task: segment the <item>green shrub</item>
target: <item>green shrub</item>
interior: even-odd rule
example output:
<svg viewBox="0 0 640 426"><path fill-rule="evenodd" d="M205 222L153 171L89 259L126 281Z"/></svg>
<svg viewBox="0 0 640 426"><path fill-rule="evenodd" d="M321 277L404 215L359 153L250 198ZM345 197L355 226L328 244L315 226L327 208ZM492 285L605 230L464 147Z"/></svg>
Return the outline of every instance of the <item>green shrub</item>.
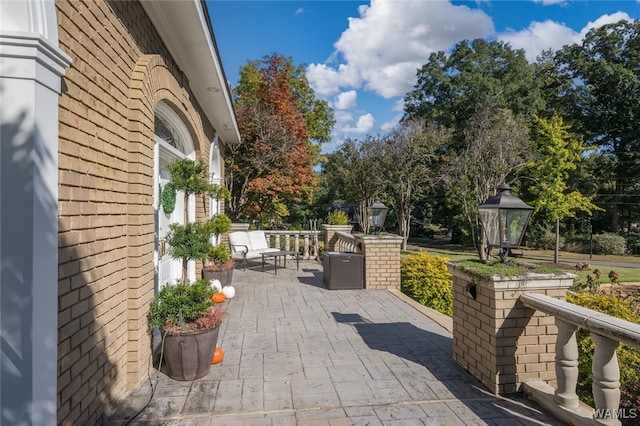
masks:
<svg viewBox="0 0 640 426"><path fill-rule="evenodd" d="M168 325L176 325L182 327L187 323L193 323L210 307L215 304L210 300L214 291L209 280L202 279L190 284L180 283L165 285L154 298L149 315L149 324L153 327L164 327Z"/></svg>
<svg viewBox="0 0 640 426"><path fill-rule="evenodd" d="M620 368L621 398L621 407L640 409L640 349L626 344L620 344L617 350L617 355ZM603 313L635 323L640 323L640 315L636 314L631 301L608 295L581 292L567 295L567 301ZM579 376L577 392L581 400L594 407L592 391L593 378L592 373L592 364L594 349L594 345L587 330L580 329L576 335L579 352Z"/></svg>
<svg viewBox="0 0 640 426"><path fill-rule="evenodd" d="M326 223L332 225L347 225L349 222L349 217L347 213L341 210L333 210L328 214L326 219Z"/></svg>
<svg viewBox="0 0 640 426"><path fill-rule="evenodd" d="M619 235L612 233L603 233L599 234L594 234L593 236L594 252L599 254L620 255L624 255L626 248L626 242L625 238Z"/></svg>
<svg viewBox="0 0 640 426"><path fill-rule="evenodd" d="M437 311L452 317L453 293L453 287L452 278L446 267L445 263L448 259L443 257L433 256L424 251L405 256L401 261L401 291L418 302Z"/></svg>
<svg viewBox="0 0 640 426"><path fill-rule="evenodd" d="M556 242L556 238L555 233L545 232L544 234L540 235L535 238L528 241L531 246L535 249L546 250L554 250ZM565 241L564 237L560 237L559 245L563 248Z"/></svg>
<svg viewBox="0 0 640 426"><path fill-rule="evenodd" d="M630 253L635 255L640 254L640 232L636 230L630 233L627 238L626 243L627 246L630 251Z"/></svg>

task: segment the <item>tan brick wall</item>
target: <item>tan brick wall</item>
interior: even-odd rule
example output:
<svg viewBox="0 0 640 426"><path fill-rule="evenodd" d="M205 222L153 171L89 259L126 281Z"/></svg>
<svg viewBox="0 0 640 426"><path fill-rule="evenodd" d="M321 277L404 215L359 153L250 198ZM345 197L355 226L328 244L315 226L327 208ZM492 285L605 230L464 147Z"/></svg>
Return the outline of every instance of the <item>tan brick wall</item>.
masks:
<svg viewBox="0 0 640 426"><path fill-rule="evenodd" d="M394 235L374 236L356 236L357 244L361 245L364 258L364 284L366 289L395 289L399 290L401 285L400 254L400 250L402 238Z"/></svg>
<svg viewBox="0 0 640 426"><path fill-rule="evenodd" d="M531 380L543 380L552 386L556 386L555 368L555 343L557 332L554 317L525 307L518 299L523 292L541 293L556 298L564 299L567 289L573 282L573 278L544 276L521 279L493 281L471 276L455 267L449 266L449 270L453 276L454 299L453 318L454 360L470 372L494 393L503 394L518 392L522 383ZM475 284L476 298L472 298L466 291L468 284Z"/></svg>
<svg viewBox="0 0 640 426"><path fill-rule="evenodd" d="M60 100L59 157L59 245L58 421L61 425L97 424L110 402L141 383L151 370L151 347L146 318L148 307L154 291L153 127L155 106L161 101L168 103L183 119L196 146L196 156L209 160L209 146L215 132L197 105L193 104L186 80L171 58L138 2L93 0L88 2L57 0L60 47L74 59L66 73ZM203 203L198 203L197 217L203 217L206 213Z"/></svg>

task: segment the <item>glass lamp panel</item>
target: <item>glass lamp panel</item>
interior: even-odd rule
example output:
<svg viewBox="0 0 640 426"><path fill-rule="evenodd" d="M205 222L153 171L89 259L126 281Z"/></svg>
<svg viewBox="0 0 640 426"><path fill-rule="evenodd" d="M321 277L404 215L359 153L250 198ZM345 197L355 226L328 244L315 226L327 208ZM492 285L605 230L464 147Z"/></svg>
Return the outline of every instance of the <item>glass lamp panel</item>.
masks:
<svg viewBox="0 0 640 426"><path fill-rule="evenodd" d="M479 209L478 211L484 229L488 244L492 246L500 246L500 236L499 231L500 229L498 217L498 209Z"/></svg>
<svg viewBox="0 0 640 426"><path fill-rule="evenodd" d="M371 210L371 214L370 219L372 226L380 228L383 227L386 216L386 209L380 208L372 208Z"/></svg>
<svg viewBox="0 0 640 426"><path fill-rule="evenodd" d="M529 210L508 210L503 212L505 219L505 230L504 241L510 246L519 246L531 211Z"/></svg>

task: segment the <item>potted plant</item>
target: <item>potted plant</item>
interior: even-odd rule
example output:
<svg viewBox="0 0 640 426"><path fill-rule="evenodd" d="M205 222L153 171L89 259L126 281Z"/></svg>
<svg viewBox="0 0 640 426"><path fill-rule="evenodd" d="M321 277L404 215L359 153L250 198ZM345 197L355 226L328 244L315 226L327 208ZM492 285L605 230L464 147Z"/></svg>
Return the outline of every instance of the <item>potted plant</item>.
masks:
<svg viewBox="0 0 640 426"><path fill-rule="evenodd" d="M324 251L332 251L334 250L338 240L338 232L351 233L353 226L349 224L349 215L345 212L341 210L333 210L328 214L324 224L322 226L324 233Z"/></svg>
<svg viewBox="0 0 640 426"><path fill-rule="evenodd" d="M330 225L349 225L349 218L348 214L344 211L340 210L333 210L328 214L326 219L326 223Z"/></svg>
<svg viewBox="0 0 640 426"><path fill-rule="evenodd" d="M231 229L231 221L229 217L225 215L217 215L209 221L209 229L217 244L209 247L204 264L202 273L204 279L212 280L216 279L219 280L223 287L231 285L235 262L231 257L229 247L225 244L220 244L220 236Z"/></svg>
<svg viewBox="0 0 640 426"><path fill-rule="evenodd" d="M154 297L149 314L149 325L160 329L163 341L160 362L164 361L167 375L176 380L193 380L204 376L209 372L218 338L219 326L223 318L223 312L220 306L212 301L212 297L215 292L209 280L202 279L192 283L181 282L164 286Z"/></svg>
<svg viewBox="0 0 640 426"><path fill-rule="evenodd" d="M155 295L149 315L149 326L160 328L163 339L161 356L166 360L167 374L177 380L192 380L206 375L209 370L217 341L218 327L222 318L222 312L215 305L211 298L215 291L210 281L202 279L190 284L187 277L188 261L193 260L205 260L213 246L212 236L224 228L223 224L231 221L223 215L216 215L206 220L189 222L188 200L191 195L200 195L204 197L225 198L229 195L224 187L209 183L207 165L202 161L197 162L187 159L177 159L167 166L171 176L171 190L184 194L184 224L172 223L166 238L172 258L182 260L182 278L178 283L165 286Z"/></svg>

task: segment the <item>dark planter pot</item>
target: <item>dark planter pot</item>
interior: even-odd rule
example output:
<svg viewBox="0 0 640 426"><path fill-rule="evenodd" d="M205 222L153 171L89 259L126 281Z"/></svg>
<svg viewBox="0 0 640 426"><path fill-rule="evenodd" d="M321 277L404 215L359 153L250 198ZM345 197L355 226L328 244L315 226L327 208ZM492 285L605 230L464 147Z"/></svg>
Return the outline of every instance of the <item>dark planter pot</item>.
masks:
<svg viewBox="0 0 640 426"><path fill-rule="evenodd" d="M206 269L206 268L202 270L203 279L212 280L216 279L220 281L223 287L231 285L232 281L233 273L234 269L232 268L214 270Z"/></svg>
<svg viewBox="0 0 640 426"><path fill-rule="evenodd" d="M217 343L219 326L214 328L190 333L166 334L164 345L164 359L167 375L175 380L184 381L194 380L207 375L210 370L214 353Z"/></svg>

